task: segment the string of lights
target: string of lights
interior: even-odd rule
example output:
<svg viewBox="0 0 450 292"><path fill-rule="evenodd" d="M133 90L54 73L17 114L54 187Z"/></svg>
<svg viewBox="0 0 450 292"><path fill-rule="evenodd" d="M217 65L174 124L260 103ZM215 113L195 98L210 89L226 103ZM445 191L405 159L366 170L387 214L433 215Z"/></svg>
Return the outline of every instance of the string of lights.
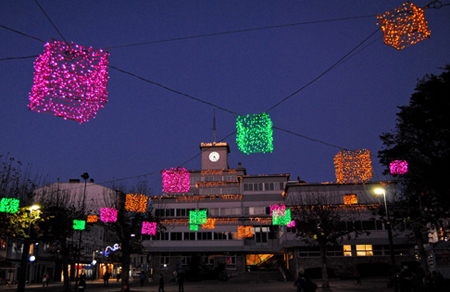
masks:
<svg viewBox="0 0 450 292"><path fill-rule="evenodd" d="M361 17L345 18L320 21L316 21L299 23L251 29L246 29L227 32L214 33L203 35L194 36L151 42L113 47L109 48L114 48L132 46L161 42L173 41L177 40L202 37L225 34L235 33L265 29L305 24L351 19L367 17L374 17L372 16L365 16ZM355 50L359 47L380 29L378 29L359 45L334 64L324 72L309 83L303 87L273 106L268 111L276 107L285 101L316 81L324 75L336 67L349 58L353 56L362 50L355 53ZM132 73L110 66L112 68L158 86L170 91L180 94L195 100L234 114L238 115L237 113L222 107L217 106L208 102L172 89L157 83L138 76ZM342 149L346 149L319 140L310 138L290 131L275 127L277 129L288 133L333 147ZM438 8L449 5L449 4L442 5L439 1L434 1L429 4L427 8ZM152 172L154 173L140 175L132 177L125 178L109 181L113 182L155 174L161 172ZM43 12L63 39L65 40L57 28L36 0L35 0ZM29 58L36 57L34 56L30 56L26 57L20 57L4 58L0 60L5 60ZM19 32L11 29L10 30L35 39L44 42L44 41ZM200 155L200 153L184 163L183 165ZM229 135L226 138L234 134L234 132ZM10 29L1 25L0 25L2 27Z"/></svg>

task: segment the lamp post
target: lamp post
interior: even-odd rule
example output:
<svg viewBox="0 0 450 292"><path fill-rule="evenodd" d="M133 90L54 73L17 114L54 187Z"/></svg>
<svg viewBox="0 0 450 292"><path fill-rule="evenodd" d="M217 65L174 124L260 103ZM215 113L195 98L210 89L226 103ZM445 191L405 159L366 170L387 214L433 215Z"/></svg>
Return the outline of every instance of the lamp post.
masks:
<svg viewBox="0 0 450 292"><path fill-rule="evenodd" d="M80 230L79 244L78 247L78 266L76 269L76 276L75 287L75 291L78 291L79 289L78 283L79 279L79 271L81 266L80 263L81 250L82 236L82 230ZM89 179L89 176L87 172L86 172L81 175L81 178L83 178L85 182L84 187L83 197L82 212L82 216L84 217L85 208L85 204L86 190L87 179ZM77 262L75 265L76 266Z"/></svg>
<svg viewBox="0 0 450 292"><path fill-rule="evenodd" d="M384 198L385 211L386 215L386 223L387 227L389 244L390 250L390 257L394 279L394 288L395 292L398 292L398 286L396 272L396 268L394 250L393 240L392 233L392 228L391 223L389 217L388 208L386 198L386 193L385 189L381 188L378 188L374 190L375 193L380 195L382 194Z"/></svg>
<svg viewBox="0 0 450 292"><path fill-rule="evenodd" d="M25 291L26 274L28 257L29 256L29 252L31 240L31 233L32 217L33 211L37 210L41 207L37 205L32 205L30 208L29 213L30 211L29 219L28 232L28 236L25 236L23 245L22 254L19 273L18 277L18 281L17 292L21 292Z"/></svg>

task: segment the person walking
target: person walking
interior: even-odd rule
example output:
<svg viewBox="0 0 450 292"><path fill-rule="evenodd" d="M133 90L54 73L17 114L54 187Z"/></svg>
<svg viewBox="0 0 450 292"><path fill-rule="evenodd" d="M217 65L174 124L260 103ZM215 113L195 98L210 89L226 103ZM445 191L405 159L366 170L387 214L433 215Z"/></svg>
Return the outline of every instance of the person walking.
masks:
<svg viewBox="0 0 450 292"><path fill-rule="evenodd" d="M164 279L162 274L159 274L159 287L158 292L164 292Z"/></svg>
<svg viewBox="0 0 450 292"><path fill-rule="evenodd" d="M104 286L109 286L109 282L110 274L108 269L103 276L104 284Z"/></svg>
<svg viewBox="0 0 450 292"><path fill-rule="evenodd" d="M140 276L140 283L141 287L144 286L145 276L145 272L143 271L141 271Z"/></svg>
<svg viewBox="0 0 450 292"><path fill-rule="evenodd" d="M44 273L42 279L43 287L45 287L47 280L47 275L48 274Z"/></svg>
<svg viewBox="0 0 450 292"><path fill-rule="evenodd" d="M359 270L357 269L354 274L354 276L356 280L356 284L360 285L362 284L361 280L361 276Z"/></svg>
<svg viewBox="0 0 450 292"><path fill-rule="evenodd" d="M178 274L178 282L179 292L184 292L184 274L183 270L180 270Z"/></svg>
<svg viewBox="0 0 450 292"><path fill-rule="evenodd" d="M303 274L299 272L297 280L294 282L294 286L298 287L297 288L297 292L304 292L304 291L306 280Z"/></svg>

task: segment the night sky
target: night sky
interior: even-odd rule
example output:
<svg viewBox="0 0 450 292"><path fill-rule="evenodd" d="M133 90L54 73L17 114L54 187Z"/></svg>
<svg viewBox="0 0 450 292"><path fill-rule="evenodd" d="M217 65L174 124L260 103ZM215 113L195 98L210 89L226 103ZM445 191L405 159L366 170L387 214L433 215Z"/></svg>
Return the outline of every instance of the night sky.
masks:
<svg viewBox="0 0 450 292"><path fill-rule="evenodd" d="M240 161L249 174L290 173L292 179L299 177L307 182L336 182L333 158L341 148L371 150L375 180L385 180L376 156L382 145L379 136L395 127L397 106L407 105L418 80L429 74L441 74L439 68L450 62L450 6L424 10L431 34L430 38L399 51L384 44L376 16L399 6L404 2L390 1L208 1L75 1L39 0L39 4L59 31L61 36L35 1L0 1L0 46L0 59L40 55L51 38L109 51L109 65L200 100L182 95L111 68L108 72L108 102L95 118L83 124L31 111L27 107L34 76L33 58L0 60L0 153L31 165L33 172L42 174L50 183L77 178L85 171L98 183L108 186L114 179L130 188L139 178L147 181L156 195L161 192L161 169L182 166L190 170L201 168L199 143L213 141L214 105L229 110L216 109L217 141L224 139L230 146L229 166L235 169ZM274 153L243 154L236 145L236 115L260 114L268 110L274 126ZM415 6L423 7L431 1L414 1ZM337 62L348 54L350 58L329 70ZM281 101L297 91L294 95L275 107ZM26 34L22 35L4 27Z"/></svg>

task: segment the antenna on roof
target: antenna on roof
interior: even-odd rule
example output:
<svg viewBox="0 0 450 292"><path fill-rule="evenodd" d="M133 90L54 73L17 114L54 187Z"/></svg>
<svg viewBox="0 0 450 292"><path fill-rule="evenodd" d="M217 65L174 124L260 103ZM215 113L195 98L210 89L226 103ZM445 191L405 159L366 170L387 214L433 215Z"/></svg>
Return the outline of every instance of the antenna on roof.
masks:
<svg viewBox="0 0 450 292"><path fill-rule="evenodd" d="M214 107L214 111L213 124L213 143L216 143L216 122L215 113L215 109Z"/></svg>

